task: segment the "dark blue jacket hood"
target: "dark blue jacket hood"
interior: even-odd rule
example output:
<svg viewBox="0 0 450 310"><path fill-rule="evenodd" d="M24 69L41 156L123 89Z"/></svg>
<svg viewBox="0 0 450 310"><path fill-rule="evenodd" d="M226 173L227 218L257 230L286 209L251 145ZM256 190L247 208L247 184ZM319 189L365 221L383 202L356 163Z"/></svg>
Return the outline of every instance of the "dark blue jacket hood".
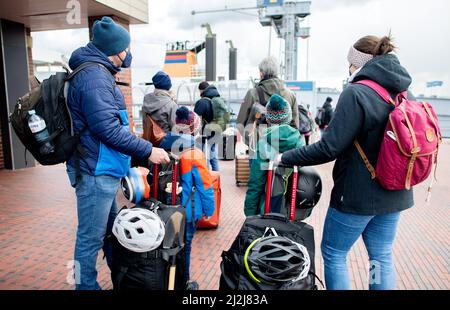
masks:
<svg viewBox="0 0 450 310"><path fill-rule="evenodd" d="M220 95L216 87L214 86L210 86L202 93L202 97L207 97L211 99L215 97L220 97Z"/></svg>
<svg viewBox="0 0 450 310"><path fill-rule="evenodd" d="M122 69L115 66L111 60L102 52L90 42L85 46L79 48L73 52L70 58L69 63L70 68L73 70L75 69L83 63L88 62L94 62L99 63L103 65L113 74L117 73Z"/></svg>
<svg viewBox="0 0 450 310"><path fill-rule="evenodd" d="M390 92L396 94L407 90L412 82L412 78L404 67L400 63L399 59L394 54L386 54L388 55L377 56L367 63L355 77L353 83L361 80L368 79L376 82Z"/></svg>

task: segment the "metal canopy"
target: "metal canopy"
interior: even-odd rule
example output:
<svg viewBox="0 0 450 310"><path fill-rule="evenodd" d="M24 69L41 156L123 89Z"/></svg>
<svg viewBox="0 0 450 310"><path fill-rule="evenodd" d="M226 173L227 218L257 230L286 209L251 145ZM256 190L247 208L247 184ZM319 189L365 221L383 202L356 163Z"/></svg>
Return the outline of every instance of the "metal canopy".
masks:
<svg viewBox="0 0 450 310"><path fill-rule="evenodd" d="M131 24L139 24L148 22L148 0L135 1L115 0L73 0L69 1L53 0L14 0L12 5L12 1L0 1L0 18L17 22L23 24L32 31L40 31L66 29L80 28L84 28L88 26L88 17L93 16L114 15L127 21ZM75 10L77 10L78 15L74 15Z"/></svg>

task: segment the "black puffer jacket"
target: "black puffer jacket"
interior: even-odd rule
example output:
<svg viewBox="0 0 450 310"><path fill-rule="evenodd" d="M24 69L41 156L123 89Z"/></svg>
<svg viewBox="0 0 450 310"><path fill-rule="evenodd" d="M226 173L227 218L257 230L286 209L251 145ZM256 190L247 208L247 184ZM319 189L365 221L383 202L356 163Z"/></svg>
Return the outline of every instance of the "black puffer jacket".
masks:
<svg viewBox="0 0 450 310"><path fill-rule="evenodd" d="M210 123L213 120L214 116L211 101L214 97L220 97L220 95L216 87L212 85L211 85L203 92L202 97L202 98L197 101L195 105L194 112L198 114L206 123Z"/></svg>
<svg viewBox="0 0 450 310"><path fill-rule="evenodd" d="M388 191L383 189L370 175L353 143L356 138L360 143L372 165L376 165L388 117L393 108L382 100L373 90L364 85L350 84L343 92L336 107L334 116L321 141L312 145L287 152L282 156L282 163L290 165L310 166L326 163L337 159L333 171L334 187L332 191L330 206L342 212L361 215L382 215L404 210L413 206L413 191ZM376 57L364 66L354 79L354 82L365 79L369 79L378 83L389 91L393 98L399 93L408 89L411 83L411 78L406 69L401 66L399 60L395 55L390 54Z"/></svg>
<svg viewBox="0 0 450 310"><path fill-rule="evenodd" d="M325 102L322 108L323 112L323 115L320 126L318 126L322 129L326 128L330 123L332 119L334 111L330 101L326 101L328 102Z"/></svg>

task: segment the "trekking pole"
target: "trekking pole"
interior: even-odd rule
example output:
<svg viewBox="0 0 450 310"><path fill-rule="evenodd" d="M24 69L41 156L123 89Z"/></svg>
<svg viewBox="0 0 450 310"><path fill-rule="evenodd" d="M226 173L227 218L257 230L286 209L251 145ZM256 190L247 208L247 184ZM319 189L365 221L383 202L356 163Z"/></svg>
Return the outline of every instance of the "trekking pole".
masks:
<svg viewBox="0 0 450 310"><path fill-rule="evenodd" d="M265 201L265 214L269 213L270 211L270 207L271 191L273 175L274 163L273 161L270 161L269 164L267 176L266 198Z"/></svg>
<svg viewBox="0 0 450 310"><path fill-rule="evenodd" d="M293 178L292 185L291 197L290 210L290 220L293 221L295 220L295 208L297 192L298 174L298 166L294 166Z"/></svg>

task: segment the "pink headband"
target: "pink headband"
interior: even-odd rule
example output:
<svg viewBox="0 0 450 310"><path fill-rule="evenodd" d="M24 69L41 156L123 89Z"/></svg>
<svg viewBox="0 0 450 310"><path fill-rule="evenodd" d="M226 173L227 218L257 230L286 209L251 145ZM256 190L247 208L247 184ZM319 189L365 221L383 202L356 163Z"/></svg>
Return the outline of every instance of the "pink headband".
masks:
<svg viewBox="0 0 450 310"><path fill-rule="evenodd" d="M373 55L364 53L359 51L353 46L351 46L347 58L349 63L356 67L358 69L362 67L373 58Z"/></svg>

